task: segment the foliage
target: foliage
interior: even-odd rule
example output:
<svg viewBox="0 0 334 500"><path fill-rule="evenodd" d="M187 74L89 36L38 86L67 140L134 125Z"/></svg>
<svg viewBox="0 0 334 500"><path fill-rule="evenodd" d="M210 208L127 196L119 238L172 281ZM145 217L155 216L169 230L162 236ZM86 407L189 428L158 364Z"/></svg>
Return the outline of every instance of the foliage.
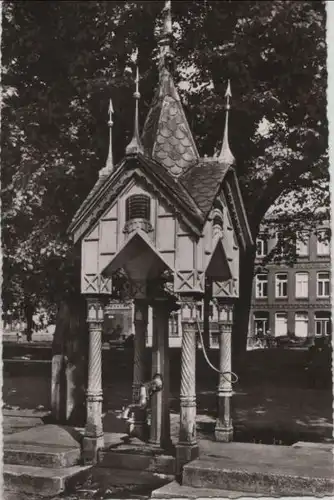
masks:
<svg viewBox="0 0 334 500"><path fill-rule="evenodd" d="M155 24L163 6L161 1L131 2L40 2L8 1L3 3L2 187L4 268L5 286L3 290L4 307L24 301L54 303L63 293L78 288L78 255L65 233L70 220L94 183L107 155L107 120L108 100L112 96L114 108L114 155L117 162L121 158L132 133L133 113L133 78L128 69L134 49L138 46L141 77L141 122L146 115L157 82ZM172 2L175 29L176 82L186 79L189 91L182 91L188 117L201 153L211 155L222 139L224 94L228 77L232 83L231 148L238 160L237 169L252 231L256 238L262 218L277 199L285 199L293 192L303 208L311 189L311 198L318 206L329 205L327 143L326 86L325 3L317 1L214 1Z"/></svg>

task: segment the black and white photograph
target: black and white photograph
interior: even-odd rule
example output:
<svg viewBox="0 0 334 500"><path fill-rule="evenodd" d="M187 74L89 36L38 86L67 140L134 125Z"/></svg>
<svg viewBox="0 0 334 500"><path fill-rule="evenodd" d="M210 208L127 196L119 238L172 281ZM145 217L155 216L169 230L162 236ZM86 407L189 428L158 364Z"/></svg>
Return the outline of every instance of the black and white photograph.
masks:
<svg viewBox="0 0 334 500"><path fill-rule="evenodd" d="M1 223L2 447L2 495L3 500L220 499L334 497L331 265L331 119L334 113L334 90L330 93L334 61L334 4L320 0L149 0L145 1L41 0L2 0L1 5Z"/></svg>

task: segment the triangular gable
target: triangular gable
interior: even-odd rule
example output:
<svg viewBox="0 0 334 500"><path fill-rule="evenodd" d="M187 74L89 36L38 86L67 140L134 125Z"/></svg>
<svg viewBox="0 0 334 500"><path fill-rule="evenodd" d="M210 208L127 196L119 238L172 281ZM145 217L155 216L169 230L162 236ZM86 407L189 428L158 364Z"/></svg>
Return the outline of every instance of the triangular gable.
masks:
<svg viewBox="0 0 334 500"><path fill-rule="evenodd" d="M227 281L232 278L233 275L231 269L228 258L225 251L222 241L218 239L207 266L205 272L206 276L211 278L217 281L223 282Z"/></svg>
<svg viewBox="0 0 334 500"><path fill-rule="evenodd" d="M93 226L108 207L117 197L131 180L135 178L140 180L151 191L155 193L157 197L165 202L172 210L176 210L177 214L191 231L199 236L201 233L201 229L203 217L201 212L193 200L181 184L176 181L163 167L139 154L134 157L125 160L118 169L105 179L97 181L92 191L77 212L68 230L71 233L75 234L75 241L81 238Z"/></svg>
<svg viewBox="0 0 334 500"><path fill-rule="evenodd" d="M104 268L101 274L104 276L110 276L121 268L126 269L127 264L129 267L134 262L133 268L138 272L143 274L143 278L148 278L152 279L158 276L167 270L173 272L169 265L154 247L149 240L144 232L137 229L123 245L117 253Z"/></svg>

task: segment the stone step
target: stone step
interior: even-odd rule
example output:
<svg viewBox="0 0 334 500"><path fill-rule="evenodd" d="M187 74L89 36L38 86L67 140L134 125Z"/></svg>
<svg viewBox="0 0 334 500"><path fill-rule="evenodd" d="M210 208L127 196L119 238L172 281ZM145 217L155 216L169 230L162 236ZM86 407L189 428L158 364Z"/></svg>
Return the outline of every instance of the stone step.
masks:
<svg viewBox="0 0 334 500"><path fill-rule="evenodd" d="M106 450L99 453L98 463L99 467L104 467L122 469L126 470L155 472L160 474L171 475L175 475L175 458L169 455L157 454L151 454L139 453L135 454L118 451Z"/></svg>
<svg viewBox="0 0 334 500"><path fill-rule="evenodd" d="M28 465L38 467L45 467L49 468L53 467L57 468L68 467L79 464L80 460L80 448L76 447L74 448L55 445L45 445L26 443L17 443L5 442L3 450L3 459L5 464L22 465Z"/></svg>
<svg viewBox="0 0 334 500"><path fill-rule="evenodd" d="M66 468L53 468L37 467L22 465L4 464L3 469L4 488L5 492L5 498L13 498L14 493L19 498L23 498L28 495L34 495L34 498L49 498L65 491L65 490L74 488L77 484L82 483L90 472L92 466L74 466Z"/></svg>
<svg viewBox="0 0 334 500"><path fill-rule="evenodd" d="M312 495L333 495L334 489L333 463L331 454L326 450L314 448L310 454L310 448L302 448L244 443L217 443L209 442L201 442L200 450L200 457L184 466L182 485L197 488L211 488L235 491L244 491L269 495L289 495Z"/></svg>
<svg viewBox="0 0 334 500"><path fill-rule="evenodd" d="M173 481L153 491L152 490L151 498L160 499L177 499L181 498L196 499L200 498L203 499L216 498L223 499L231 499L257 497L261 497L263 494L238 491L236 491L208 488L197 488L189 486L180 485L177 481Z"/></svg>

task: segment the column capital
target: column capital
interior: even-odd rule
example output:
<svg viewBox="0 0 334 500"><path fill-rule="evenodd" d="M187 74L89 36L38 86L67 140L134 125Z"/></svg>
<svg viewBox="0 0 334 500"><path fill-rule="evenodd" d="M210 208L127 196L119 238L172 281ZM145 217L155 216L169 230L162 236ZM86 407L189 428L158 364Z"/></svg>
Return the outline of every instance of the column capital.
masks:
<svg viewBox="0 0 334 500"><path fill-rule="evenodd" d="M201 305L204 294L200 293L192 294L184 294L180 295L178 303L181 309L181 320L183 325L194 323L196 325L198 318L198 305Z"/></svg>
<svg viewBox="0 0 334 500"><path fill-rule="evenodd" d="M217 297L213 299L216 305L218 313L218 324L227 324L231 323L232 325L232 320L234 304L235 300L233 298L229 297ZM225 318L222 317L224 312L225 312Z"/></svg>
<svg viewBox="0 0 334 500"><path fill-rule="evenodd" d="M99 329L102 325L104 320L104 313L105 301L101 298L97 296L89 296L86 298L87 304L87 321L90 325L90 329L93 328Z"/></svg>

